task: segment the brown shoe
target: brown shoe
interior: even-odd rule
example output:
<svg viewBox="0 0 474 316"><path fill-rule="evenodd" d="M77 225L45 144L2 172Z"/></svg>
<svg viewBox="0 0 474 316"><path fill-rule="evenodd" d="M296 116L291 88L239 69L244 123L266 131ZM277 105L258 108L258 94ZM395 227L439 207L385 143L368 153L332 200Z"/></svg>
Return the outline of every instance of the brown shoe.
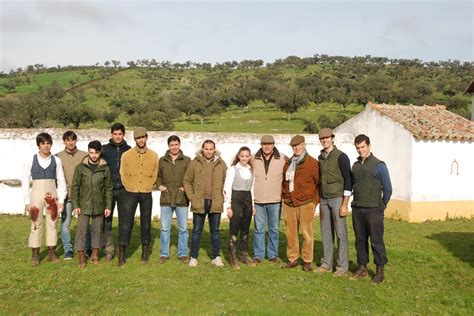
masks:
<svg viewBox="0 0 474 316"><path fill-rule="evenodd" d="M364 278L368 276L367 267L364 265L363 265L359 267L359 268L355 273L350 279L353 280L358 280Z"/></svg>
<svg viewBox="0 0 474 316"><path fill-rule="evenodd" d="M377 266L376 269L376 273L372 280L372 281L374 284L378 284L383 283L384 279L384 266Z"/></svg>
<svg viewBox="0 0 474 316"><path fill-rule="evenodd" d="M162 264L166 263L169 259L169 258L164 256L160 256L159 261L160 264Z"/></svg>
<svg viewBox="0 0 474 316"><path fill-rule="evenodd" d="M55 246L48 246L48 259L46 259L50 262L58 262L59 260L55 252Z"/></svg>
<svg viewBox="0 0 474 316"><path fill-rule="evenodd" d="M346 270L336 270L333 274L334 277L344 277L349 275L349 272Z"/></svg>
<svg viewBox="0 0 474 316"><path fill-rule="evenodd" d="M313 262L304 262L303 267L303 271L308 272L312 271L313 270L312 263Z"/></svg>
<svg viewBox="0 0 474 316"><path fill-rule="evenodd" d="M274 257L268 260L271 261L269 262L276 264L281 263L281 261L278 257Z"/></svg>
<svg viewBox="0 0 474 316"><path fill-rule="evenodd" d="M91 261L93 264L98 265L99 263L99 249L97 248L92 248Z"/></svg>
<svg viewBox="0 0 474 316"><path fill-rule="evenodd" d="M262 261L263 260L259 258L255 258L254 261L256 264L260 264Z"/></svg>
<svg viewBox="0 0 474 316"><path fill-rule="evenodd" d="M189 257L187 256L181 256L177 258L179 259L179 261L185 264L189 262Z"/></svg>
<svg viewBox="0 0 474 316"><path fill-rule="evenodd" d="M39 253L40 249L39 247L37 248L32 248L32 266L36 266L39 265L40 261Z"/></svg>
<svg viewBox="0 0 474 316"><path fill-rule="evenodd" d="M80 268L84 268L86 265L85 252L83 251L78 251L78 261L79 259L78 266Z"/></svg>
<svg viewBox="0 0 474 316"><path fill-rule="evenodd" d="M314 270L318 273L332 273L332 270L329 268L321 266L318 267Z"/></svg>
<svg viewBox="0 0 474 316"><path fill-rule="evenodd" d="M281 266L281 269L287 269L294 268L298 266L298 264L297 260L293 261L289 261L286 265Z"/></svg>

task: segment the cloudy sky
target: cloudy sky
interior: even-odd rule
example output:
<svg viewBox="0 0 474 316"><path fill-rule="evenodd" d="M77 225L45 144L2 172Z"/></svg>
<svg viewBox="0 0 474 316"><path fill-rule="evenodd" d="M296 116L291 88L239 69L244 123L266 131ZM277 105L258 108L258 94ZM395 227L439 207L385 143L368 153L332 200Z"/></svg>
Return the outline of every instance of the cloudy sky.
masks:
<svg viewBox="0 0 474 316"><path fill-rule="evenodd" d="M473 61L474 1L447 0L443 1L392 1L388 0L370 1L256 1L232 2L176 1L172 2L152 1L123 1L101 0L92 1L0 0L0 70L7 72L11 69L38 63L49 66L94 64L113 59L121 61L124 66L126 61L146 58L176 62L192 61L205 62L221 62L230 60L259 59L269 62L291 55L305 57L320 54L353 56L358 55L382 56L392 58L416 58L426 61L457 59L464 61Z"/></svg>

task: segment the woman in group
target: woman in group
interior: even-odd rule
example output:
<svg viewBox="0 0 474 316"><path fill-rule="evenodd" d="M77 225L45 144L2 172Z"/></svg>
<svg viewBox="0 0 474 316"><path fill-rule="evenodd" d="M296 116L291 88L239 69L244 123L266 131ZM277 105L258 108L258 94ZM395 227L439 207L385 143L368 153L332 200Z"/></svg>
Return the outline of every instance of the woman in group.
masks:
<svg viewBox="0 0 474 316"><path fill-rule="evenodd" d="M247 147L241 147L238 152L231 166L227 171L224 187L225 201L225 206L227 210L227 215L230 220L229 247L231 265L233 269L239 269L239 263L237 259L237 246L239 246L241 262L250 266L255 266L256 264L248 254L248 243L249 229L252 217L255 213L253 206L252 193L254 178L254 172L250 161L251 157L251 150Z"/></svg>
<svg viewBox="0 0 474 316"><path fill-rule="evenodd" d="M77 230L75 244L78 254L80 268L85 267L86 263L85 258L86 238L88 223L92 220L92 252L91 261L95 264L99 264L99 250L102 245L102 236L104 217L110 216L112 204L112 180L110 170L105 160L101 158L102 145L99 141L95 140L88 143L88 155L83 160L75 169L72 187L72 202L73 210L78 216Z"/></svg>

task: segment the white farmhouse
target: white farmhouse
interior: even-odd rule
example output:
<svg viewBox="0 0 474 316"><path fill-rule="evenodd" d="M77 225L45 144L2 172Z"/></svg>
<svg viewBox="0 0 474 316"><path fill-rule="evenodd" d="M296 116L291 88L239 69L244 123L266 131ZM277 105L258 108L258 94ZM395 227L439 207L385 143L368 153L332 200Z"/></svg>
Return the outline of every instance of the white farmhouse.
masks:
<svg viewBox="0 0 474 316"><path fill-rule="evenodd" d="M374 104L369 102L364 111L337 127L335 131L341 133L351 133L354 137L361 133L370 137L372 153L387 164L393 185L393 196L385 212L388 217L401 219L411 222L421 222L427 220L442 220L459 217L473 218L474 214L474 123L445 109L444 105L426 106Z"/></svg>

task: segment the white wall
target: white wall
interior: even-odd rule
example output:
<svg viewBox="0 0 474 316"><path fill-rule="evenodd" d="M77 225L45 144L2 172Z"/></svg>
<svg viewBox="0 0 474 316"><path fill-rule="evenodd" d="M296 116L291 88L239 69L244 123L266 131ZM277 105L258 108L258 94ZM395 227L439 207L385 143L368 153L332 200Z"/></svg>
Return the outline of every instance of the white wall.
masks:
<svg viewBox="0 0 474 316"><path fill-rule="evenodd" d="M351 134L353 139L359 134L365 134L370 138L371 144L371 151L377 158L385 162L389 171L393 188L393 194L391 198L405 200L410 200L412 190L411 185L412 171L411 158L414 139L410 132L405 129L399 124L382 115L377 111L367 107L366 110L337 127L335 132L342 133Z"/></svg>
<svg viewBox="0 0 474 316"><path fill-rule="evenodd" d="M229 166L240 146L248 146L254 154L260 147L261 134L229 133L201 133L179 132L149 132L148 146L159 153L160 158L167 150L167 139L172 133L181 137L183 153L193 158L204 140L209 139L214 140L225 161ZM37 151L35 138L38 133L45 131L51 134L53 138L53 154L64 149L61 137L65 130L61 129L34 130L18 129L0 130L0 180L7 179L21 179L21 174L24 161L31 158ZM0 187L0 213L23 213L24 206L21 188L10 187L2 183ZM108 142L110 135L108 130L79 130L77 147L86 151L88 142L96 139L104 143ZM339 148L347 153L352 161L357 157L352 141L352 135L336 134L336 144ZM292 152L289 142L293 135L285 134L274 135L277 148L286 155L291 156ZM317 158L321 149L317 135L305 135L308 153ZM159 215L159 191L153 191L153 215ZM126 133L126 140L130 145L134 145L132 131Z"/></svg>
<svg viewBox="0 0 474 316"><path fill-rule="evenodd" d="M414 201L452 201L459 200L464 201L469 200L474 201L474 165L473 161L474 155L474 146L473 142L467 142L439 140L415 140L413 150L413 160L412 164L413 168L412 193L411 199ZM454 159L458 162L459 168L459 176L454 163Z"/></svg>

